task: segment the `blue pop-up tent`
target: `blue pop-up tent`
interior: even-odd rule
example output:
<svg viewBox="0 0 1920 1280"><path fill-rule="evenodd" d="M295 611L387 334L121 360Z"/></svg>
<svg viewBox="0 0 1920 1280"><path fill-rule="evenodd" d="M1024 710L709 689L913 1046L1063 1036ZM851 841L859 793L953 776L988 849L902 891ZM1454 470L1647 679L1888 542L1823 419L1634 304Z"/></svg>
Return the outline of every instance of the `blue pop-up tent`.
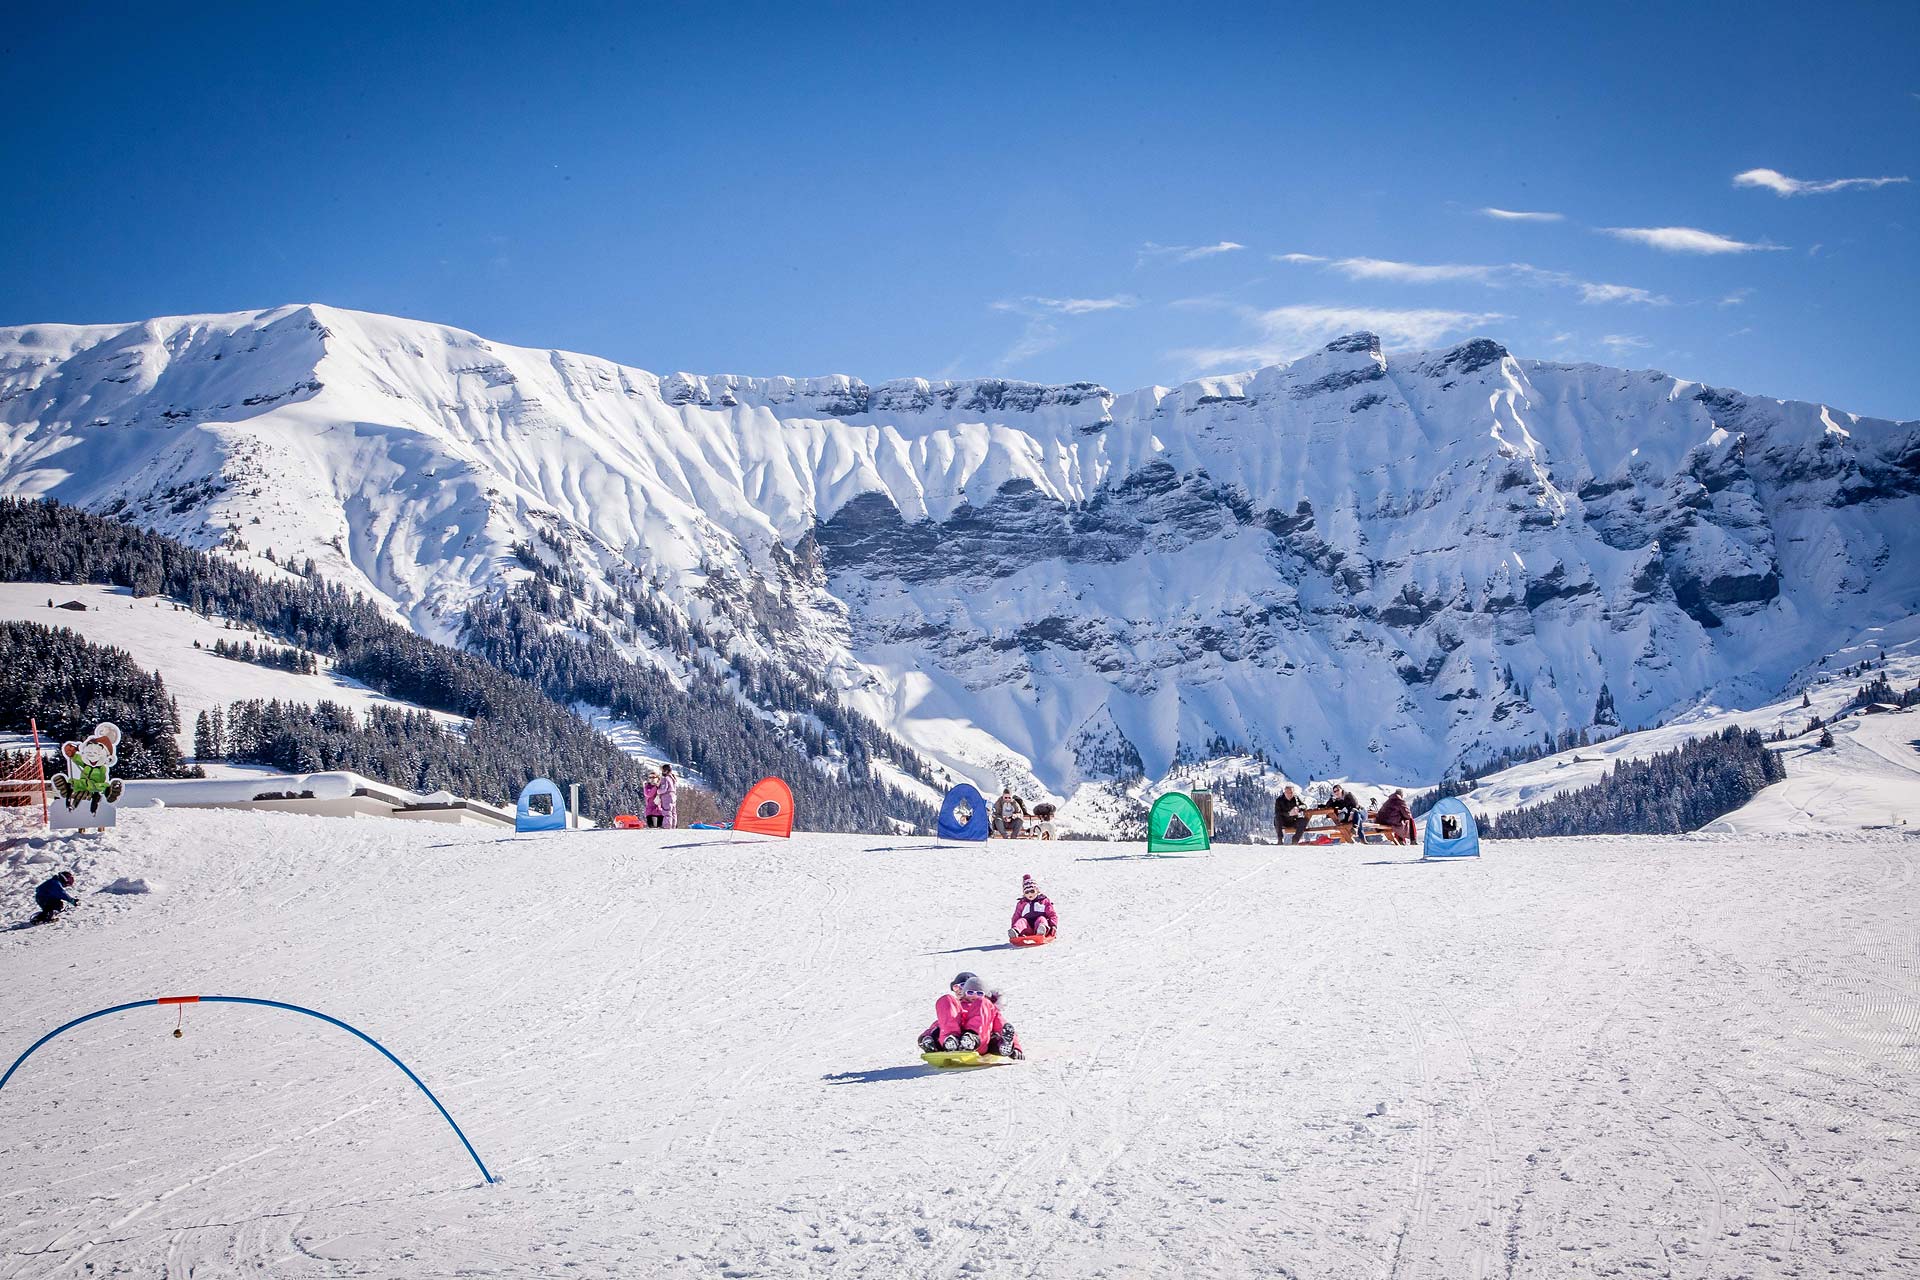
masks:
<svg viewBox="0 0 1920 1280"><path fill-rule="evenodd" d="M1423 844L1423 857L1430 859L1480 856L1480 843L1475 819L1465 804L1456 797L1448 797L1439 801L1427 814Z"/></svg>
<svg viewBox="0 0 1920 1280"><path fill-rule="evenodd" d="M981 792L970 783L962 782L951 788L943 799L937 826L939 839L955 841L986 841L989 837L989 817L988 806ZM969 810L963 822L960 816L962 809Z"/></svg>
<svg viewBox="0 0 1920 1280"><path fill-rule="evenodd" d="M545 778L535 778L524 787L518 799L515 828L517 832L533 832L565 829L567 824L567 810L565 801L557 785ZM536 797L544 797L547 801L544 812L533 803Z"/></svg>

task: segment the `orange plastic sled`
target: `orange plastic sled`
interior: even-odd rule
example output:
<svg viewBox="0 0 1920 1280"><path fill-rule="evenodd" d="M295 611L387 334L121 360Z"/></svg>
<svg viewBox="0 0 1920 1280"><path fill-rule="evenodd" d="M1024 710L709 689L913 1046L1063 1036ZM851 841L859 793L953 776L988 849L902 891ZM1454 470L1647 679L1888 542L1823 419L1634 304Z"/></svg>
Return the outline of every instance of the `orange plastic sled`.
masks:
<svg viewBox="0 0 1920 1280"><path fill-rule="evenodd" d="M637 815L621 814L613 817L613 826L617 829L640 829L644 825Z"/></svg>
<svg viewBox="0 0 1920 1280"><path fill-rule="evenodd" d="M1059 936L1050 932L1049 934L1039 935L1030 934L1017 936L1010 939L1010 944L1017 947L1029 947L1045 945L1054 941Z"/></svg>
<svg viewBox="0 0 1920 1280"><path fill-rule="evenodd" d="M794 803L791 791L785 782L777 777L767 777L754 784L746 794L737 810L733 825L733 831L760 834L780 838L790 838L794 819Z"/></svg>

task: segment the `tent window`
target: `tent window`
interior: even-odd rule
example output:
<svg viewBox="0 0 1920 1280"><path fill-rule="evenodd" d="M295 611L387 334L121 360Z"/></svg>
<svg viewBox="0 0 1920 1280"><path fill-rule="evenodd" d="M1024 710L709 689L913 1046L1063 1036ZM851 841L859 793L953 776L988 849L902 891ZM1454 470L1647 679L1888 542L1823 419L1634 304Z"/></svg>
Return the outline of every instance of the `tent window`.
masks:
<svg viewBox="0 0 1920 1280"><path fill-rule="evenodd" d="M553 798L549 793L541 792L528 797L528 809L530 813L548 817L554 812L553 805Z"/></svg>
<svg viewBox="0 0 1920 1280"><path fill-rule="evenodd" d="M1165 838L1171 841L1185 840L1191 838L1193 834L1177 814L1170 817L1164 832Z"/></svg>
<svg viewBox="0 0 1920 1280"><path fill-rule="evenodd" d="M1459 838L1463 832L1457 815L1445 814L1441 816L1441 831L1444 839L1451 840Z"/></svg>
<svg viewBox="0 0 1920 1280"><path fill-rule="evenodd" d="M780 803L774 800L765 800L760 803L756 810L756 816L763 819L768 819L778 816L782 811Z"/></svg>

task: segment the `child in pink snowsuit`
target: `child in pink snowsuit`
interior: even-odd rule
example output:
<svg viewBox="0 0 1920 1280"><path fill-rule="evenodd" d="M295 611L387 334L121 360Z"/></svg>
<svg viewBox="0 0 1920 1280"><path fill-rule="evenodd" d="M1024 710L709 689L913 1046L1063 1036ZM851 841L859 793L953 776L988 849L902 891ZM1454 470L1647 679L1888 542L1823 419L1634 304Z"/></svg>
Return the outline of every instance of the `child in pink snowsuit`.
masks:
<svg viewBox="0 0 1920 1280"><path fill-rule="evenodd" d="M1008 937L1013 938L1029 934L1045 935L1058 933L1057 913L1049 898L1040 892L1030 874L1023 876L1022 897L1016 902Z"/></svg>
<svg viewBox="0 0 1920 1280"><path fill-rule="evenodd" d="M1004 1019L998 1006L999 992L989 993L976 975L964 971L954 978L947 995L936 1001L936 1021L920 1035L919 1044L924 1052L970 1050L1017 1058L1024 1057L1012 1028Z"/></svg>

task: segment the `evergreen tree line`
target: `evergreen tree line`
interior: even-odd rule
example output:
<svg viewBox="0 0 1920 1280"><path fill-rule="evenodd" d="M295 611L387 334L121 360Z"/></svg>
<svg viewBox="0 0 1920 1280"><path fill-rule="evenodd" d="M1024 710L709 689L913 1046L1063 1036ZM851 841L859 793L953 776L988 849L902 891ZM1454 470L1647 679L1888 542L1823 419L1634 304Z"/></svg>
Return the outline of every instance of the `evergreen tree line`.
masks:
<svg viewBox="0 0 1920 1280"><path fill-rule="evenodd" d="M788 782L806 827L820 830L887 831L889 819L904 818L922 832L932 830L933 808L906 797L883 781L875 761L913 758L874 722L808 697L795 682L778 679L767 666L736 659L724 665L697 647L687 656L697 675L681 689L660 671L635 666L602 637L581 638L556 632L532 600L519 593L497 602L470 607L461 636L468 647L498 668L524 679L560 704L597 706L634 723L651 743L672 759L691 762L723 795L738 796L761 777L776 773ZM783 729L742 699L745 688L757 690L779 709L793 708ZM832 774L814 765L838 755Z"/></svg>
<svg viewBox="0 0 1920 1280"><path fill-rule="evenodd" d="M285 649L263 644L256 648L250 640L231 645L223 639L217 639L211 651L218 656L298 674L315 674L318 670L318 661L313 654L299 649ZM194 647L200 647L197 640Z"/></svg>
<svg viewBox="0 0 1920 1280"><path fill-rule="evenodd" d="M184 765L176 736L180 728L178 710L159 674L142 670L125 650L93 644L71 629L18 622L0 623L0 728L23 733L36 721L41 738L52 749L45 762L48 779L66 771L59 747L63 741L84 739L100 722L112 722L122 730L114 774L123 778L162 778L200 776L201 770Z"/></svg>
<svg viewBox="0 0 1920 1280"><path fill-rule="evenodd" d="M1920 705L1920 682L1904 692L1897 692L1884 674L1880 674L1857 691L1849 704L1849 708L1860 708L1879 703L1905 708Z"/></svg>
<svg viewBox="0 0 1920 1280"><path fill-rule="evenodd" d="M627 664L607 642L549 634L536 611L517 602L474 610L466 637L479 656L425 640L384 616L374 604L317 577L277 582L157 534L51 501L0 498L0 580L102 583L126 587L138 595L167 595L208 617L218 613L332 660L336 671L400 700L469 719L468 744L500 757L485 766L582 786L584 808L594 818L641 811L645 769L566 708L584 701L634 719L669 756L711 779L723 795L737 795L760 776L780 774L792 785L804 824L811 829L885 831L894 817L930 829L933 811L874 779L870 760L887 735L852 717L838 720L855 731L842 739L849 764L845 780L824 776L806 753L827 746L822 731L798 738L777 732L717 681L694 680L684 691L663 676ZM366 771L380 780L411 787L412 779Z"/></svg>
<svg viewBox="0 0 1920 1280"><path fill-rule="evenodd" d="M1785 777L1784 765L1759 732L1730 727L1718 734L1700 738L1646 760L1619 764L1598 783L1509 812L1490 824L1481 822L1482 834L1499 839L1598 834L1676 834L1692 831L1748 802L1762 788Z"/></svg>

